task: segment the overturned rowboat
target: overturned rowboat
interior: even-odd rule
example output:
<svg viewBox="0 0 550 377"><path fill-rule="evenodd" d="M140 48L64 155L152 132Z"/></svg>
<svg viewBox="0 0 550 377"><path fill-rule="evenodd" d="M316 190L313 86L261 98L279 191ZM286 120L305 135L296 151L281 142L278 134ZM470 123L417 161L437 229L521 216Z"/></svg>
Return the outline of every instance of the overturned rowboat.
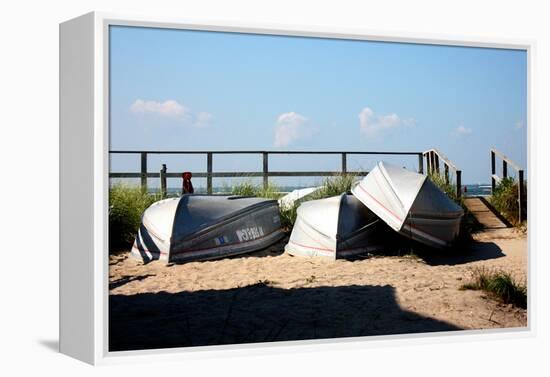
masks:
<svg viewBox="0 0 550 377"><path fill-rule="evenodd" d="M298 207L296 220L288 243L284 250L292 255L309 256L314 257L318 256L333 259L342 258L370 251L378 247L378 237L381 224L378 218L366 207L352 195L348 194L317 200L308 201L303 203Z"/></svg>
<svg viewBox="0 0 550 377"><path fill-rule="evenodd" d="M181 197L162 200L151 205L142 215L142 222L132 249L132 256L139 258L146 262L157 259L169 262L180 262L211 259L256 251L267 247L278 241L284 235L281 229L277 201L258 198L232 196L184 195Z"/></svg>
<svg viewBox="0 0 550 377"><path fill-rule="evenodd" d="M396 231L405 236L430 246L438 248L449 247L459 234L461 220L464 213L462 208L453 201L426 176L387 163L379 162L375 168L361 181L352 188L352 193L373 212L392 228Z"/></svg>

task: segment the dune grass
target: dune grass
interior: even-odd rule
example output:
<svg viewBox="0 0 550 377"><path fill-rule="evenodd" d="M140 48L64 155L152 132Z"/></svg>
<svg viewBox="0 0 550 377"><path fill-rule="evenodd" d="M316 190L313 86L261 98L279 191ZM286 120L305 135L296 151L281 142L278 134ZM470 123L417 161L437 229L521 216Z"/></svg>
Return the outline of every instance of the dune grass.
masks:
<svg viewBox="0 0 550 377"><path fill-rule="evenodd" d="M504 271L492 271L485 268L478 268L473 271L473 277L472 281L461 286L460 290L481 290L486 292L505 304L511 304L518 307L527 308L527 287L523 284L518 283L511 275L511 274Z"/></svg>
<svg viewBox="0 0 550 377"><path fill-rule="evenodd" d="M297 217L297 210L299 206L299 203L294 203L293 205L284 207L280 205L279 210L282 228L285 232L289 233L291 232Z"/></svg>
<svg viewBox="0 0 550 377"><path fill-rule="evenodd" d="M500 213L512 224L516 226L520 226L518 219L519 204L518 197L518 185L515 179L511 177L507 177L502 179L496 186L490 200L491 205Z"/></svg>
<svg viewBox="0 0 550 377"><path fill-rule="evenodd" d="M320 189L314 192L310 197L310 199L320 199L334 196L344 194L342 193L350 192L353 184L356 180L356 176L348 174L342 174L330 177L324 179Z"/></svg>
<svg viewBox="0 0 550 377"><path fill-rule="evenodd" d="M444 176L440 174L434 172L430 172L428 175L429 179L444 192L454 201L458 204L464 207L462 196L459 198L457 195L457 188L455 183L449 178L449 182L447 183Z"/></svg>
<svg viewBox="0 0 550 377"><path fill-rule="evenodd" d="M231 195L248 196L252 196L273 199L279 199L282 195L279 191L279 186L270 183L265 187L261 184L254 184L252 181L248 180L233 186L231 190Z"/></svg>
<svg viewBox="0 0 550 377"><path fill-rule="evenodd" d="M111 250L115 249L131 247L140 225L142 213L153 203L161 199L160 194L150 194L143 191L138 187L130 186L122 184L115 184L110 188L109 197L109 244Z"/></svg>

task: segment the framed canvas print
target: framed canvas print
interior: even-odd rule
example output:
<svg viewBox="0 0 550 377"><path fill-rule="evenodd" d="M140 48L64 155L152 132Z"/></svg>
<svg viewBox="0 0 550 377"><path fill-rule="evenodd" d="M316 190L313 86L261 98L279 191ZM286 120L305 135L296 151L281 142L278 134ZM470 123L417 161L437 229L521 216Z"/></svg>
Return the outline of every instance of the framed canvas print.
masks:
<svg viewBox="0 0 550 377"><path fill-rule="evenodd" d="M227 24L215 25L90 13L60 25L60 226L60 351L91 364L168 353L180 356L195 350L223 352L309 345L460 336L481 337L531 332L529 224L530 43L440 39L398 35L368 35L357 31L298 29Z"/></svg>

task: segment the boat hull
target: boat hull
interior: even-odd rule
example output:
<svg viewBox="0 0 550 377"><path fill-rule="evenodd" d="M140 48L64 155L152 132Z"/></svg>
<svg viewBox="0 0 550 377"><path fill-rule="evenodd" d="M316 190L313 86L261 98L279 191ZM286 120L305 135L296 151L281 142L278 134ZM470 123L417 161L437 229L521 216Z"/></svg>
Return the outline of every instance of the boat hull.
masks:
<svg viewBox="0 0 550 377"><path fill-rule="evenodd" d="M213 259L257 251L268 247L281 239L284 235L280 225L280 220L277 202L272 200L257 200L251 204L223 216L212 222L207 222L188 232L177 232L184 227L183 222L204 221L203 219L195 220L201 213L201 204L204 212L210 211L207 198L200 198L205 203L200 203L199 208L194 209L193 215L188 215L187 203L181 203L175 211L171 237L164 236L164 232L155 229L154 220L148 219L146 210L132 250L132 255L145 261L160 260L169 263ZM211 201L218 201L223 199L215 198ZM185 215L193 217L188 219Z"/></svg>
<svg viewBox="0 0 550 377"><path fill-rule="evenodd" d="M345 258L375 250L381 246L378 237L380 222L361 202L351 195L344 195L302 203L298 210L298 215L288 243L285 248L286 253L296 256L321 257L332 259Z"/></svg>

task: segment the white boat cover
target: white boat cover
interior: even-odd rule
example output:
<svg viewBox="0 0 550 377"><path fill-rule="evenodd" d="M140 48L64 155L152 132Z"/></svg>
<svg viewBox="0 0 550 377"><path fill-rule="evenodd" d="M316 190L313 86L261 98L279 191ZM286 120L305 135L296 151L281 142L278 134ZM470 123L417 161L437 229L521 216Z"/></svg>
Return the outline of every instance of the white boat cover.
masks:
<svg viewBox="0 0 550 377"><path fill-rule="evenodd" d="M348 194L317 200L308 201L301 204L297 210L297 217L288 243L284 250L292 255L309 256L320 256L335 259L369 251L375 248L377 243L375 236L377 226L380 222L374 214L352 195Z"/></svg>
<svg viewBox="0 0 550 377"><path fill-rule="evenodd" d="M312 187L293 190L293 191L285 195L279 199L279 206L282 208L291 208L296 202L301 200L317 191L323 187L319 186L317 187Z"/></svg>
<svg viewBox="0 0 550 377"><path fill-rule="evenodd" d="M277 201L250 197L228 196L185 195L181 197L162 200L151 205L142 215L142 222L132 249L132 255L145 261L157 259L169 262L216 258L259 250L268 246L277 241L284 235L281 229Z"/></svg>
<svg viewBox="0 0 550 377"><path fill-rule="evenodd" d="M363 203L393 229L408 237L431 246L440 248L449 246L458 234L463 211L461 207L452 200L442 191L426 176L387 163L379 162L375 168L361 181L352 188L352 193Z"/></svg>

